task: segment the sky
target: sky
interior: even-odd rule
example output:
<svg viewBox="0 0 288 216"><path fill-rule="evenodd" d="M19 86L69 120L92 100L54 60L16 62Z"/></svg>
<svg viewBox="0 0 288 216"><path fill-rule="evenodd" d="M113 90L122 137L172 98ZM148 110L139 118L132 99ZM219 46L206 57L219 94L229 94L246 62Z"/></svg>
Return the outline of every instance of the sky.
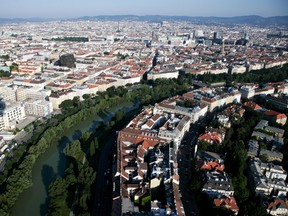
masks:
<svg viewBox="0 0 288 216"><path fill-rule="evenodd" d="M84 16L111 15L172 15L195 16L219 16L224 17L248 15L258 15L266 17L273 16L288 16L288 0L100 0L19 0L0 0L0 18L29 18L33 17L50 18L74 18Z"/></svg>

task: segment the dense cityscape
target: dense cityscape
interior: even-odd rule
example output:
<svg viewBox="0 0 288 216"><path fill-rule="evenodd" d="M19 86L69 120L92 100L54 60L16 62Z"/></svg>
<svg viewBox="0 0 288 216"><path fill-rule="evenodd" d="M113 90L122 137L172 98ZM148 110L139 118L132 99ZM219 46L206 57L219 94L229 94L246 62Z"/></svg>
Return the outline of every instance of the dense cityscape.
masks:
<svg viewBox="0 0 288 216"><path fill-rule="evenodd" d="M39 22L9 22L0 24L0 207L0 215L209 215L288 215L287 191L288 150L288 25L258 25L244 24L226 25L218 21L209 25L202 22L194 22L188 19L142 20L125 18L113 19L88 18L70 20Z"/></svg>

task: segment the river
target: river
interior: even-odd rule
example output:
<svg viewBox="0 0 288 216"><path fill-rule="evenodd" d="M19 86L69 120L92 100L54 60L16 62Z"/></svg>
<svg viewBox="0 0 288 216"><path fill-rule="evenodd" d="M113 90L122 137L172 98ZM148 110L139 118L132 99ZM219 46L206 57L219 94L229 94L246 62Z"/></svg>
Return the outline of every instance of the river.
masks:
<svg viewBox="0 0 288 216"><path fill-rule="evenodd" d="M58 176L63 176L66 166L66 160L63 151L66 145L77 139L81 137L82 133L86 131L95 131L96 126L102 121L107 121L111 119L112 115L107 115L105 118L97 116L88 119L78 124L74 127L67 129L61 139L53 145L44 153L38 158L32 171L32 178L33 186L22 193L19 197L17 201L11 211L11 216L36 216L40 215L42 216L46 215L48 207L48 188L50 183ZM132 104L125 103L120 105L116 108L108 111L113 112L123 108L127 112L137 106Z"/></svg>

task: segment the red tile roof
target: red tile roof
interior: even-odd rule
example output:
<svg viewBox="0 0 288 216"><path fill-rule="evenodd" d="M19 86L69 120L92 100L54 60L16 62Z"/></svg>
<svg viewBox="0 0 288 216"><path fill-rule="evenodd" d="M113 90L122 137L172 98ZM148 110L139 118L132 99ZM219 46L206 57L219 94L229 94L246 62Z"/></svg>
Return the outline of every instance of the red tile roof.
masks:
<svg viewBox="0 0 288 216"><path fill-rule="evenodd" d="M277 115L277 119L284 119L288 117L284 114L281 114L281 113Z"/></svg>
<svg viewBox="0 0 288 216"><path fill-rule="evenodd" d="M244 105L245 106L252 108L254 110L261 109L263 108L254 102L250 101L249 102L245 102Z"/></svg>
<svg viewBox="0 0 288 216"><path fill-rule="evenodd" d="M210 132L206 133L199 137L198 140L201 141L203 140L211 143L220 143L222 142L222 138L221 135L216 132Z"/></svg>
<svg viewBox="0 0 288 216"><path fill-rule="evenodd" d="M239 209L238 206L234 197L223 196L219 199L218 197L218 199L214 199L214 204L219 207L219 206L223 206L227 208L232 210L233 211L237 211L238 213Z"/></svg>
<svg viewBox="0 0 288 216"><path fill-rule="evenodd" d="M200 165L200 169L203 169L211 171L215 169L216 171L220 171L223 172L225 167L224 164L220 164L219 162L211 161L207 162L201 162L202 165Z"/></svg>
<svg viewBox="0 0 288 216"><path fill-rule="evenodd" d="M288 208L288 203L283 200L279 199L277 199L275 200L269 204L270 205L266 208L269 210L277 210L275 209L279 208L280 205L284 207Z"/></svg>
<svg viewBox="0 0 288 216"><path fill-rule="evenodd" d="M276 116L280 114L280 113L273 110L269 110L265 112L264 115L271 116Z"/></svg>

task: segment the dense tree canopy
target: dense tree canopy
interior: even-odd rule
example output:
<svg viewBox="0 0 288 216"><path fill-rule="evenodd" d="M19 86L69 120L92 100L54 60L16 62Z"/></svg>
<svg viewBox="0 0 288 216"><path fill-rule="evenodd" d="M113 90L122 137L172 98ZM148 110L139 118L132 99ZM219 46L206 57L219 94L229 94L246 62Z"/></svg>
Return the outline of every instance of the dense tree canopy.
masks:
<svg viewBox="0 0 288 216"><path fill-rule="evenodd" d="M197 79L206 83L212 83L225 82L229 84L230 86L232 82L241 83L249 83L253 82L260 83L275 82L282 81L288 77L288 64L286 64L282 67L276 68L263 69L255 71L251 71L247 73L239 74L241 73L235 73L231 74L227 73L217 74L206 73L203 75L199 75L193 77Z"/></svg>
<svg viewBox="0 0 288 216"><path fill-rule="evenodd" d="M9 77L11 75L10 71L8 71L0 70L0 77Z"/></svg>
<svg viewBox="0 0 288 216"><path fill-rule="evenodd" d="M1 60L2 59L7 60L11 57L8 55L0 55Z"/></svg>
<svg viewBox="0 0 288 216"><path fill-rule="evenodd" d="M57 41L72 42L87 42L90 40L86 37L66 37L60 38L62 37L56 37L58 38L54 38L50 39L53 41Z"/></svg>

